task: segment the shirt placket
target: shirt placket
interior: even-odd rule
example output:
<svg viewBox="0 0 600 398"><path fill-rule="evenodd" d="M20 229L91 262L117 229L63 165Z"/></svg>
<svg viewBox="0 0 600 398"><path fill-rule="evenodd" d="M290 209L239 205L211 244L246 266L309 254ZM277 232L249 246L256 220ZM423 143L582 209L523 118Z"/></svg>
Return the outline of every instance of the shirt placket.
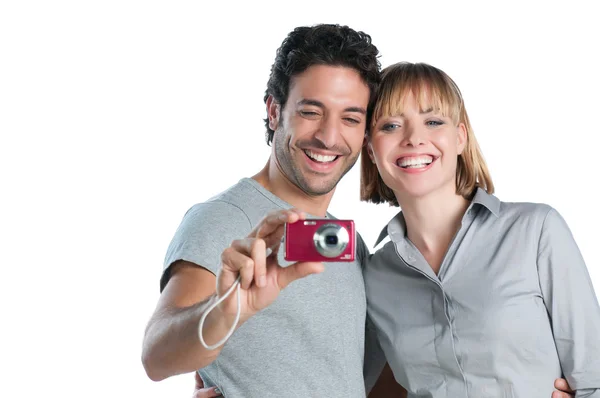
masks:
<svg viewBox="0 0 600 398"><path fill-rule="evenodd" d="M453 383L447 381L446 388L449 397L468 397L467 381L461 363L459 342L454 323L454 311L449 297L440 278L436 275L419 251L404 237L399 242L395 244L397 253L407 266L424 276L435 285L433 289L432 300L435 334L435 349L440 367L446 370L453 370L458 378L462 379L463 383ZM464 224L469 225L473 220L473 210L469 208L463 219L461 227L452 242L442 262L440 272L449 268L448 259L454 258L458 243L461 241L466 229Z"/></svg>

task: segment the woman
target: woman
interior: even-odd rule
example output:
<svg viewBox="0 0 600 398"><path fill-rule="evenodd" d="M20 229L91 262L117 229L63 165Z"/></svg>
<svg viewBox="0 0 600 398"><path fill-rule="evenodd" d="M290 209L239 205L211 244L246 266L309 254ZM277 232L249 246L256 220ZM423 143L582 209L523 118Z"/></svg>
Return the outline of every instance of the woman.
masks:
<svg viewBox="0 0 600 398"><path fill-rule="evenodd" d="M551 397L554 380L564 375L578 397L600 397L600 310L585 264L566 223L556 210L544 204L502 202L493 196L494 186L472 130L459 88L443 71L426 64L398 63L385 69L361 163L361 200L377 203L388 203L403 209L382 232L379 241L389 235L390 241L373 255L365 273L369 315L377 328L380 341L396 380L408 390L409 396L434 397Z"/></svg>

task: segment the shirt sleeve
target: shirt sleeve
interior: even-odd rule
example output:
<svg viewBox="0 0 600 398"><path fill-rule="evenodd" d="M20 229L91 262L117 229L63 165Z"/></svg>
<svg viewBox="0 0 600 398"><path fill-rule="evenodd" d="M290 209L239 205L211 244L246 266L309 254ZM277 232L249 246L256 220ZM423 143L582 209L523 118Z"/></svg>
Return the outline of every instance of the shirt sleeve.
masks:
<svg viewBox="0 0 600 398"><path fill-rule="evenodd" d="M585 262L566 222L558 212L551 208L547 214L541 230L537 262L541 288L547 310L550 315L555 343L564 376L573 390L577 390L576 397L600 398L600 307Z"/></svg>
<svg viewBox="0 0 600 398"><path fill-rule="evenodd" d="M160 282L160 292L164 289L170 277L170 265L179 260L184 260L193 263L206 269L216 275L221 263L221 255L224 249L230 246L233 240L246 237L250 232L252 228L250 221L244 212L236 206L227 202L219 201L214 201L194 205L186 212L170 243L164 260L163 271Z"/></svg>
<svg viewBox="0 0 600 398"><path fill-rule="evenodd" d="M366 318L365 337L364 373L364 375L366 394L368 395L371 390L376 383L387 361L379 342L375 326L373 324L370 320L368 314Z"/></svg>

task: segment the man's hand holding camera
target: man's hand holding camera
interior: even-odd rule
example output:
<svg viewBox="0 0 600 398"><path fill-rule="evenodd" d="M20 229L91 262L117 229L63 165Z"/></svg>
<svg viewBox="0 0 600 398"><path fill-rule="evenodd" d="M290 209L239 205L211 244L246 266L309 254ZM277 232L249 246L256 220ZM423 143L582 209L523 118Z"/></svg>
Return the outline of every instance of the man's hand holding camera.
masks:
<svg viewBox="0 0 600 398"><path fill-rule="evenodd" d="M307 217L304 213L296 210L281 210L268 214L245 239L233 241L230 247L222 253L222 268L217 279L217 293L220 298L235 282L238 276L241 275L241 286L240 293L241 309L240 324L259 311L270 305L278 296L281 290L288 286L291 282L309 275L319 273L324 270L323 262L298 262L286 267L281 267L278 262L277 255L285 229L285 223L294 223ZM219 305L220 312L228 318L233 318L237 310L237 299L233 293Z"/></svg>

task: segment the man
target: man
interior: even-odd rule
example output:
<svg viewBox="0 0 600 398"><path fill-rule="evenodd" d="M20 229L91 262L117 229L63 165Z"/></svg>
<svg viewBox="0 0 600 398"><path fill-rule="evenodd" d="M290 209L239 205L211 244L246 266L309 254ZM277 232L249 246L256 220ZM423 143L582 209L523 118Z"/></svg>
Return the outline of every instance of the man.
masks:
<svg viewBox="0 0 600 398"><path fill-rule="evenodd" d="M143 362L149 378L157 380L199 369L206 385L218 387L228 397L278 397L295 396L364 397L363 360L365 349L366 304L362 274L362 262L368 251L359 237L356 260L352 263L299 263L267 273L266 267L257 265L254 281L242 278L242 315L236 331L223 346L211 351L203 347L198 338L198 324L210 298L215 295L216 275L223 263L235 263L236 250L266 251L261 231L254 230L268 212L295 207L315 217L325 217L337 183L355 163L364 141L369 106L375 94L380 72L377 49L366 34L336 24L298 28L289 34L278 50L265 97L267 108L267 143L272 145L272 153L264 169L251 178L246 178L208 202L196 205L187 212L168 250L161 285L161 298L147 328L143 350ZM207 316L203 331L204 338L210 345L224 338L232 324L236 309L235 293ZM386 360L367 346L371 359L364 364L369 380L375 380ZM223 270L219 275L220 296L223 286L231 286L234 270ZM250 235L256 237L245 247L229 247L232 241ZM317 272L321 274L297 281L279 295L279 291L298 278ZM282 226L287 219L274 222L275 228ZM277 261L272 255L265 262ZM289 218L298 217L290 211Z"/></svg>
<svg viewBox="0 0 600 398"><path fill-rule="evenodd" d="M209 388L196 391L196 397L218 396L214 385L227 397L276 397L299 396L364 397L386 361L377 348L375 335L368 329L365 337L365 298L361 270L367 250L359 236L357 248L357 260L353 263L301 263L281 268L275 255L266 257L266 247L274 248L279 241L268 242L268 236L280 236L283 223L298 219L301 215L291 211L282 218L262 220L269 212L294 207L316 217L325 217L337 182L355 163L363 143L369 109L379 78L378 52L368 35L336 24L297 28L289 34L278 51L265 96L267 108L267 143L272 144L272 153L264 169L251 178L247 178L209 201L192 207L186 214L168 250L161 285L162 294L154 314L148 325L144 341L143 362L150 379L157 380L199 369ZM198 323L215 291L215 275L219 275L219 297L233 283L239 272L242 276L241 297L241 317L237 329L224 346L208 351L198 340ZM231 328L237 307L235 293L208 315L202 333L208 345L222 339ZM395 396L393 378L390 385L379 384L377 389ZM250 255L255 261L244 261Z"/></svg>

